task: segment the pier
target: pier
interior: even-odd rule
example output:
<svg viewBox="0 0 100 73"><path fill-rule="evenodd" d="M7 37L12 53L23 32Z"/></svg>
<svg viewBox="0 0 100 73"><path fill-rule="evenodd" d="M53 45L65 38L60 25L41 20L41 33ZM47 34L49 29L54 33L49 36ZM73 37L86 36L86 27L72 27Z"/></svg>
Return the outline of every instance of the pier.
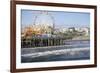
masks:
<svg viewBox="0 0 100 73"><path fill-rule="evenodd" d="M25 39L25 38L21 40L21 46L22 48L26 48L29 47L27 48L34 47L38 47L51 46L64 45L64 38L55 37L54 39L54 37L46 38L38 37L33 38Z"/></svg>

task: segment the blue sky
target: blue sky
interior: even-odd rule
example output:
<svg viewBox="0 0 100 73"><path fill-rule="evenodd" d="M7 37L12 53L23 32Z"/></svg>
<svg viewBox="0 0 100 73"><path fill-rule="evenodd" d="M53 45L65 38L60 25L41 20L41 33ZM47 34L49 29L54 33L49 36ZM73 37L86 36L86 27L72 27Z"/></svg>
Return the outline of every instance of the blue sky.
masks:
<svg viewBox="0 0 100 73"><path fill-rule="evenodd" d="M44 21L48 23L51 22L52 23L53 22L52 18L51 20L49 19L53 17L54 19L55 28L56 27L60 28L61 27L89 27L90 23L90 13L86 13L82 12L84 13L80 12L82 13L78 12L70 12L56 11L47 11L45 12L43 14L43 11L29 10L22 10L21 13L21 22L22 26L25 26L34 24L35 18L36 18L36 20L35 24L39 23L40 22L41 23L40 19L41 21L41 17L43 22ZM46 12L48 12L49 15L48 16L44 16L46 15ZM50 14L52 16L49 16ZM36 17L37 16L37 18Z"/></svg>

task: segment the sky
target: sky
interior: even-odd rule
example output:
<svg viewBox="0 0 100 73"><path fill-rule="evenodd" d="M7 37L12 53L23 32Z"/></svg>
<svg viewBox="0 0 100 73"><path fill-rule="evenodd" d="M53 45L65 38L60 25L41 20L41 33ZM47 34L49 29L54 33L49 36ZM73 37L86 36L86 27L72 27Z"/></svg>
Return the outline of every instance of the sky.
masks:
<svg viewBox="0 0 100 73"><path fill-rule="evenodd" d="M66 12L62 11L46 11L32 10L21 10L21 24L22 26L26 26L36 24L47 24L52 25L53 22L55 25L55 27L59 28L64 27L89 27L90 23L90 13L86 13L85 11L85 13L83 12L79 13L81 12L70 12L64 11Z"/></svg>

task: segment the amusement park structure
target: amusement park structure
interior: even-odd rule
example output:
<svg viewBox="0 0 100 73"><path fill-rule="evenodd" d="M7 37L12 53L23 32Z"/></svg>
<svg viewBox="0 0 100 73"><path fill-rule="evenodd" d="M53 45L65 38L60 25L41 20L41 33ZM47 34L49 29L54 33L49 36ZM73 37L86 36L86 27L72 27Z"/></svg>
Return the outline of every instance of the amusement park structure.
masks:
<svg viewBox="0 0 100 73"><path fill-rule="evenodd" d="M40 47L51 46L64 45L63 39L64 41L64 39L65 38L60 35L59 36L54 33L55 31L55 20L53 16L52 17L52 13L51 15L48 11L42 11L41 13L35 16L34 21L32 26L26 27L27 28L23 31L25 32L20 35L22 35L21 38L21 46L22 48L35 47Z"/></svg>

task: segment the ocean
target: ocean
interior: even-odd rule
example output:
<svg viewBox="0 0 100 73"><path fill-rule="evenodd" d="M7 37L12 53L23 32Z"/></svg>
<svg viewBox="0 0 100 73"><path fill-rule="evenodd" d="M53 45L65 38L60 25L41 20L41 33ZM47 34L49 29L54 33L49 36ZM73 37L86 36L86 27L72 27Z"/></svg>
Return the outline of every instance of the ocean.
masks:
<svg viewBox="0 0 100 73"><path fill-rule="evenodd" d="M85 60L90 59L90 41L88 40L72 40L70 41L66 41L66 44L65 45L55 46L42 47L28 48L21 48L21 62L23 63L38 62L44 62L59 61L65 61L80 60Z"/></svg>

